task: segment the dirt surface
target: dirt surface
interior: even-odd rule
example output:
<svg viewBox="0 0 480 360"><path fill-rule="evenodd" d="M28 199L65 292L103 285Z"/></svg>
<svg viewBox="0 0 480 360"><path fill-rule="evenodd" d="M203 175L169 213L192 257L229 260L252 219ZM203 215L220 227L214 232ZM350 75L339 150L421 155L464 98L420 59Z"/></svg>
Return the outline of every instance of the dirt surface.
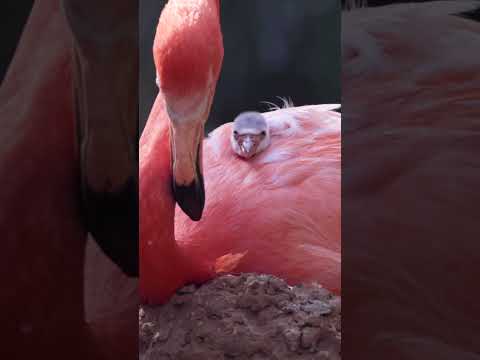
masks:
<svg viewBox="0 0 480 360"><path fill-rule="evenodd" d="M300 287L289 287L283 280L267 275L243 274L238 276L225 275L199 287L190 285L178 291L167 305L156 307L141 306L139 313L139 344L140 360L199 360L242 359L257 360L264 359L287 360L340 359L341 324L341 300L319 286Z"/></svg>

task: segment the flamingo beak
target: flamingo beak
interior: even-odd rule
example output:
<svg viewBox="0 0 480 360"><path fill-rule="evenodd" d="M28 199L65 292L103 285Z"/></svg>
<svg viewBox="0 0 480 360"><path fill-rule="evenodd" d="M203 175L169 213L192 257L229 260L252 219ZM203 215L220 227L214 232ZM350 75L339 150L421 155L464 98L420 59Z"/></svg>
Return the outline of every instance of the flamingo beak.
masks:
<svg viewBox="0 0 480 360"><path fill-rule="evenodd" d="M175 200L186 215L187 215L194 221L198 221L201 219L205 202L205 193L202 162L202 144L204 128L203 124L192 127L191 124L178 124L171 127L171 144L173 183L173 191Z"/></svg>

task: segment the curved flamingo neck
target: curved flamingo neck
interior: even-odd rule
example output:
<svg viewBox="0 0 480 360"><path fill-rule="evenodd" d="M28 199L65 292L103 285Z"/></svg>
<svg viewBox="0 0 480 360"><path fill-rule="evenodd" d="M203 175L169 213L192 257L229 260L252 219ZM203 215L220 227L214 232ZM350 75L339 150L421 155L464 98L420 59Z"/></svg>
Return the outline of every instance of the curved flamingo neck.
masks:
<svg viewBox="0 0 480 360"><path fill-rule="evenodd" d="M162 97L158 96L151 111L149 118L140 140L140 201L141 215L149 214L148 219L145 215L141 217L141 229L145 230L146 226L154 225L158 220L163 226L154 229L160 236L152 241L154 245L163 249L169 248L175 243L174 236L174 214L175 202L172 195L171 186L172 179L171 162L169 119L165 109L165 103ZM150 214L150 206L154 206L155 211ZM149 191L155 190L153 194Z"/></svg>
<svg viewBox="0 0 480 360"><path fill-rule="evenodd" d="M144 131L140 140L140 181L139 185L140 213L140 277L139 282L141 301L148 303L159 304L165 302L178 288L191 281L204 281L210 278L213 273L210 266L188 252L175 241L174 230L175 203L172 192L172 180L169 119L165 106L165 102L161 94L156 99Z"/></svg>
<svg viewBox="0 0 480 360"><path fill-rule="evenodd" d="M143 302L152 303L163 303L184 281L185 275L183 270L182 261L174 236L174 217L175 203L173 198L171 185L172 180L169 126L170 121L166 112L163 98L158 96L153 107L140 141L139 178L140 236L140 273L139 282L140 296Z"/></svg>

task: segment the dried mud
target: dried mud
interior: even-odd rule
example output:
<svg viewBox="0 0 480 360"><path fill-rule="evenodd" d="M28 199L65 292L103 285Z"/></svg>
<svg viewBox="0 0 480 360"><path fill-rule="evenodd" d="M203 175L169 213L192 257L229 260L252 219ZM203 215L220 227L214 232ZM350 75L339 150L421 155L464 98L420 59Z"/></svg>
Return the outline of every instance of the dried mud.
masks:
<svg viewBox="0 0 480 360"><path fill-rule="evenodd" d="M213 280L199 287L191 285L179 290L167 304L157 307L141 306L139 312L139 354L141 360L196 360L247 359L251 360L270 359L281 360L340 359L341 325L341 299L319 286L302 286L290 287L282 280L268 275L243 274L241 275L226 275Z"/></svg>

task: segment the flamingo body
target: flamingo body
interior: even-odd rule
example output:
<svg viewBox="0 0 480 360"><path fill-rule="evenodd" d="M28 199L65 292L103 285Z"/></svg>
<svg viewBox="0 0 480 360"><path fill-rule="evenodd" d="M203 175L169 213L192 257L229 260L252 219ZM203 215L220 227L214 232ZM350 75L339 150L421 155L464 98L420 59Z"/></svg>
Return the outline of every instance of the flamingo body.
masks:
<svg viewBox="0 0 480 360"><path fill-rule="evenodd" d="M207 197L205 213L201 221L193 222L177 207L174 220L174 201L170 193L170 160L168 118L161 95L156 101L141 140L140 153L140 225L141 263L140 286L142 298L145 302L162 303L177 289L188 282L204 282L225 271L270 273L282 277L292 284L299 283L317 282L336 292L340 292L340 253L341 247L340 224L340 114L331 110L332 106L317 105L283 109L264 113L272 133L272 144L254 159L246 161L236 156L230 148L230 122L215 130L204 142L204 169ZM158 214L163 215L160 222Z"/></svg>
<svg viewBox="0 0 480 360"><path fill-rule="evenodd" d="M192 222L178 207L176 212L175 231L177 241L191 257L206 260L212 263L226 253L246 253L233 271L267 273L283 278L292 284L307 282L317 282L336 292L340 291L340 133L340 113L325 110L328 106L316 105L281 109L264 114L271 130L272 142L268 148L247 162L235 155L231 149L230 140L231 123L224 125L212 132L204 142L204 171L207 200L202 221Z"/></svg>

